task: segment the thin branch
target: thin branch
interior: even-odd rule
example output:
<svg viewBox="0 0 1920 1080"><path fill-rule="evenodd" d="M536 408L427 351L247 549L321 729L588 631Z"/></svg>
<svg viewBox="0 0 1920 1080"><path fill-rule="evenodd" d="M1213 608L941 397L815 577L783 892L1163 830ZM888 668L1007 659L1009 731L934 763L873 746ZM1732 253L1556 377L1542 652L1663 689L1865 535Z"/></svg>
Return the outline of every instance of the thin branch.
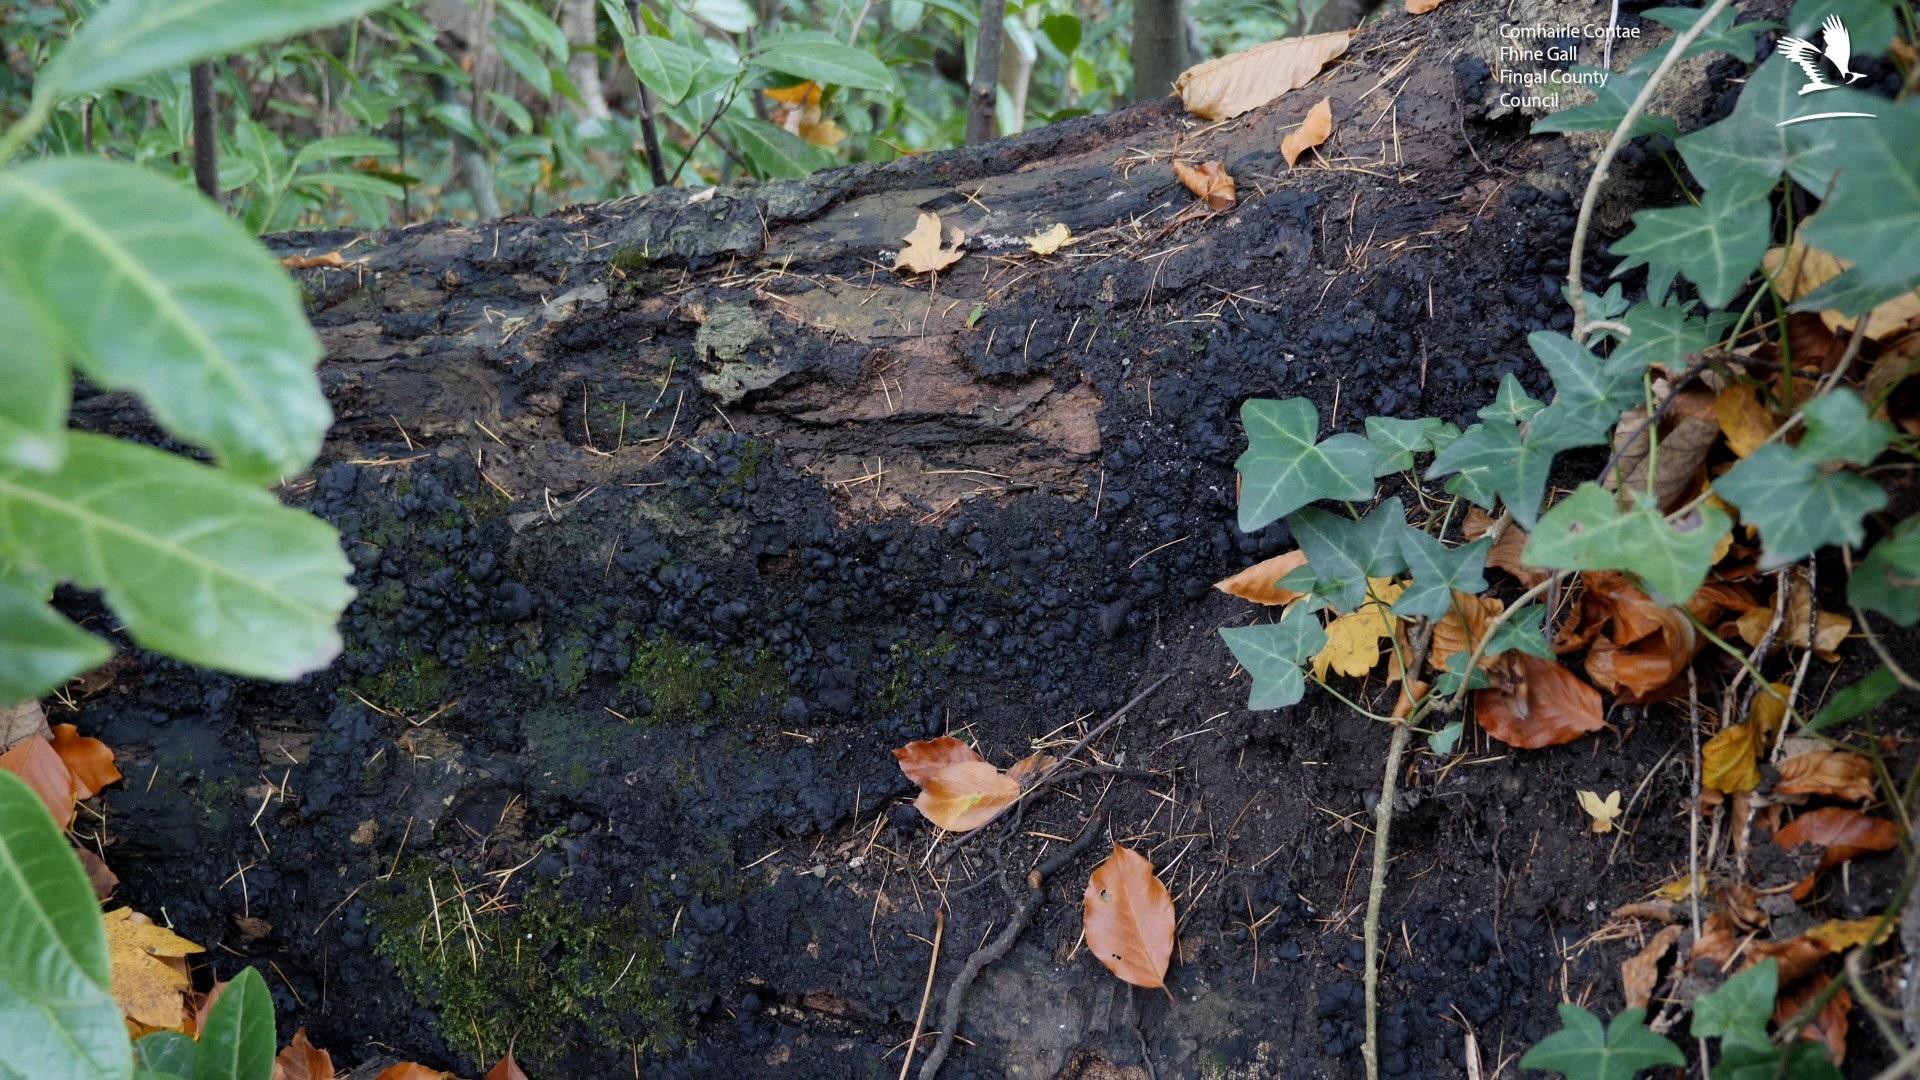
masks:
<svg viewBox="0 0 1920 1080"><path fill-rule="evenodd" d="M207 198L218 202L220 197L218 177L218 136L214 95L214 69L211 61L204 61L190 66L190 86L192 141L192 166L197 186Z"/></svg>
<svg viewBox="0 0 1920 1080"><path fill-rule="evenodd" d="M1007 0L982 0L975 49L974 73L968 92L968 111L965 140L968 146L993 140L995 134L999 62Z"/></svg>

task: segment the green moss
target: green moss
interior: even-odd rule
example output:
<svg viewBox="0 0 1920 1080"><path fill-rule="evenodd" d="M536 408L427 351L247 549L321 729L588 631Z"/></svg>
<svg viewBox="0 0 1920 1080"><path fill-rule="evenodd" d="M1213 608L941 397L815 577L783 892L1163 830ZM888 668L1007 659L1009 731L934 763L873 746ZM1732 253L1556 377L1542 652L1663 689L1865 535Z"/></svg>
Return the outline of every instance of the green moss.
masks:
<svg viewBox="0 0 1920 1080"><path fill-rule="evenodd" d="M740 664L702 644L689 645L669 637L637 640L623 684L623 698L631 703L643 695L652 705L649 720L665 723L695 719L709 700L713 712L727 712L780 694L785 688L785 678L778 662L767 652L761 652L749 666Z"/></svg>
<svg viewBox="0 0 1920 1080"><path fill-rule="evenodd" d="M644 272L652 265L653 259L647 250L639 247L625 246L615 250L607 261L610 269L629 276Z"/></svg>
<svg viewBox="0 0 1920 1080"><path fill-rule="evenodd" d="M453 671L436 657L425 653L414 653L394 660L376 675L359 678L351 685L355 692L372 704L405 713L422 712L446 703L453 680Z"/></svg>
<svg viewBox="0 0 1920 1080"><path fill-rule="evenodd" d="M754 439L745 442L738 447L738 467L721 481L717 488L720 493L729 493L744 489L749 481L756 477L760 469L771 455L772 445L768 440Z"/></svg>
<svg viewBox="0 0 1920 1080"><path fill-rule="evenodd" d="M539 1065L574 1049L613 1049L636 1044L644 1051L673 1043L680 1035L684 1020L666 993L670 974L662 947L636 909L589 911L563 897L557 887L537 884L515 903L488 905L483 899L488 890L426 859L417 859L368 895L369 915L380 936L375 952L390 962L410 992L436 1016L441 1037L482 1065L495 1059L510 1046L522 1061Z"/></svg>
<svg viewBox="0 0 1920 1080"><path fill-rule="evenodd" d="M912 639L897 640L889 646L890 662L889 677L870 699L870 711L880 715L904 704L911 689L914 672L950 655L957 648L958 641L951 632L943 631L928 645L922 648Z"/></svg>

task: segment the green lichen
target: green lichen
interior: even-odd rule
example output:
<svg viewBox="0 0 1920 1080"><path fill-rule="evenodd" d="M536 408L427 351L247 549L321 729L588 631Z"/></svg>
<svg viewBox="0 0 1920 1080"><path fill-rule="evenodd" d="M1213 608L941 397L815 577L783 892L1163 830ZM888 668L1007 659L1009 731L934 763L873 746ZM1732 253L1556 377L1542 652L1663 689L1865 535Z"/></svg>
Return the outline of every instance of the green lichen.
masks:
<svg viewBox="0 0 1920 1080"><path fill-rule="evenodd" d="M409 992L436 1015L441 1037L482 1065L511 1048L524 1063L549 1063L570 1051L637 1047L642 1054L676 1043L685 1022L666 991L671 977L662 945L637 909L589 911L565 898L555 885L536 885L516 901L488 904L488 888L430 860L417 859L368 894L369 916L380 937L375 952L390 962Z"/></svg>

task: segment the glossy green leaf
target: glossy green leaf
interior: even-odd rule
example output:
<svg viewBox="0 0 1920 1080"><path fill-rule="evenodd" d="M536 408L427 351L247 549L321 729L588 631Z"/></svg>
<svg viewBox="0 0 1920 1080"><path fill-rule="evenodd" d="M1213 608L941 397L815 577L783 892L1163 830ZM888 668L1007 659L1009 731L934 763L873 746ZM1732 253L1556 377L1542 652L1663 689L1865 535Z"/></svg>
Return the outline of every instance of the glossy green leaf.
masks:
<svg viewBox="0 0 1920 1080"><path fill-rule="evenodd" d="M96 9L70 42L52 58L35 83L35 95L55 97L105 90L152 73L184 68L196 61L240 52L250 47L339 23L384 5L386 0L110 0Z"/></svg>
<svg viewBox="0 0 1920 1080"><path fill-rule="evenodd" d="M1558 435L1569 445L1603 445L1622 412L1641 400L1643 368L1636 363L1637 353L1603 359L1563 334L1539 330L1529 335L1529 343L1553 380L1556 391L1553 401L1534 418L1534 425Z"/></svg>
<svg viewBox="0 0 1920 1080"><path fill-rule="evenodd" d="M1771 239L1771 210L1764 191L1734 184L1709 189L1699 204L1638 211L1633 215L1634 229L1612 245L1612 253L1625 258L1615 269L1616 274L1644 264L1655 274L1678 273L1693 283L1709 308L1725 307L1760 263Z"/></svg>
<svg viewBox="0 0 1920 1080"><path fill-rule="evenodd" d="M399 151L395 144L383 138L354 134L317 139L300 147L294 157L292 167L297 170L305 165L321 161L351 158L396 156Z"/></svg>
<svg viewBox="0 0 1920 1080"><path fill-rule="evenodd" d="M1372 496L1376 451L1362 436L1343 433L1315 443L1320 423L1316 407L1304 397L1281 400L1251 398L1242 404L1241 415L1249 445L1234 464L1241 477L1238 523L1242 531L1252 532L1318 499L1365 500Z"/></svg>
<svg viewBox="0 0 1920 1080"><path fill-rule="evenodd" d="M24 1078L125 1078L131 1075L132 1052L119 1007L110 993L110 967L105 932L93 890L78 859L40 799L12 773L0 769L0 912L0 1031L0 1075Z"/></svg>
<svg viewBox="0 0 1920 1080"><path fill-rule="evenodd" d="M624 0L601 0L601 8L612 23L622 41L628 64L638 80L668 105L677 105L686 98L698 73L708 64L707 58L695 51L665 38L649 33L645 27L635 28Z"/></svg>
<svg viewBox="0 0 1920 1080"><path fill-rule="evenodd" d="M885 64L868 52L847 46L823 32L801 31L774 35L762 39L749 60L753 65L777 71L821 84L879 91L891 91L895 83Z"/></svg>
<svg viewBox="0 0 1920 1080"><path fill-rule="evenodd" d="M30 593L8 581L0 579L0 706L36 699L65 682L105 662L113 651L106 642L84 631Z"/></svg>
<svg viewBox="0 0 1920 1080"><path fill-rule="evenodd" d="M771 123L751 117L728 117L722 124L731 142L764 176L772 178L798 178L832 165L834 159L830 153Z"/></svg>
<svg viewBox="0 0 1920 1080"><path fill-rule="evenodd" d="M1632 1080L1644 1070L1663 1065L1684 1066L1686 1056L1670 1041L1644 1025L1645 1009L1627 1009L1605 1027L1595 1015L1579 1006L1563 1002L1558 1008L1563 1028L1540 1042L1521 1059L1520 1067L1558 1072L1570 1080Z"/></svg>
<svg viewBox="0 0 1920 1080"><path fill-rule="evenodd" d="M1803 729L1805 734L1812 734L1852 720L1875 709L1901 690L1901 686L1896 676L1885 666L1881 666L1859 681L1835 693L1818 711Z"/></svg>
<svg viewBox="0 0 1920 1080"><path fill-rule="evenodd" d="M134 1063L137 1070L144 1070L145 1075L156 1074L189 1078L193 1076L197 1045L192 1038L176 1031L156 1031L140 1037L134 1044ZM137 1072L136 1080L143 1074Z"/></svg>
<svg viewBox="0 0 1920 1080"><path fill-rule="evenodd" d="M295 283L257 242L198 195L135 166L102 160L49 159L0 172L0 260L21 288L20 297L60 339L80 370L105 387L135 390L168 432L211 451L224 466L255 482L271 482L302 470L317 452L332 415L314 374L321 346L306 322Z"/></svg>
<svg viewBox="0 0 1920 1080"><path fill-rule="evenodd" d="M1778 988L1778 962L1769 958L1731 977L1717 989L1700 997L1695 1004L1689 1030L1696 1037L1723 1037L1739 1029L1763 1029L1771 1017Z"/></svg>
<svg viewBox="0 0 1920 1080"><path fill-rule="evenodd" d="M290 679L327 665L341 646L334 624L354 592L345 582L350 568L330 526L214 469L150 448L77 431L70 435L68 460L57 473L0 471L0 557L100 591L139 644L202 666L263 678Z"/></svg>
<svg viewBox="0 0 1920 1080"><path fill-rule="evenodd" d="M1078 16L1067 13L1057 13L1044 17L1040 22L1040 30L1054 46L1064 55L1070 56L1078 48L1083 36L1082 22Z"/></svg>
<svg viewBox="0 0 1920 1080"><path fill-rule="evenodd" d="M1498 497L1523 527L1531 528L1536 521L1554 455L1568 446L1553 433L1535 425L1524 435L1513 423L1493 420L1471 426L1461 437L1436 455L1426 474L1429 479L1447 478L1446 491L1463 496L1491 512Z"/></svg>
<svg viewBox="0 0 1920 1080"><path fill-rule="evenodd" d="M1411 577L1410 585L1390 608L1395 614L1436 619L1444 617L1452 608L1454 590L1476 595L1485 590L1484 567L1491 540L1486 537L1455 547L1449 547L1419 529L1403 528L1398 533L1399 546Z"/></svg>
<svg viewBox="0 0 1920 1080"><path fill-rule="evenodd" d="M1378 459L1375 466L1375 476L1412 469L1414 454L1432 452L1459 435L1449 422L1431 416L1409 420L1377 416L1368 418L1365 423L1366 437L1375 449Z"/></svg>
<svg viewBox="0 0 1920 1080"><path fill-rule="evenodd" d="M1857 314L1920 285L1920 245L1913 241L1920 232L1920 148L1920 98L1899 103L1868 97L1875 118L1833 121L1850 125L1847 138L1837 138L1819 161L1836 172L1820 210L1806 225L1800 236L1807 244L1855 264L1845 275L1793 305L1798 310L1822 310L1808 305L1845 305L1841 310Z"/></svg>
<svg viewBox="0 0 1920 1080"><path fill-rule="evenodd" d="M1876 544L1856 567L1848 582L1848 597L1851 605L1864 611L1873 611L1886 616L1901 626L1911 626L1920 621L1920 518L1908 518Z"/></svg>
<svg viewBox="0 0 1920 1080"><path fill-rule="evenodd" d="M1302 509L1288 517L1288 524L1316 577L1313 591L1342 611L1354 611L1367 599L1368 579L1395 576L1406 569L1399 538L1407 530L1403 505L1398 497L1385 500L1360 521L1311 507Z"/></svg>
<svg viewBox="0 0 1920 1080"><path fill-rule="evenodd" d="M1796 561L1831 543L1859 544L1864 537L1863 517L1886 506L1886 493L1874 482L1849 472L1825 472L1819 464L1802 458L1778 443L1762 447L1714 482L1713 489L1724 499L1738 508L1744 521L1759 528L1763 544L1762 570L1773 569Z"/></svg>
<svg viewBox="0 0 1920 1080"><path fill-rule="evenodd" d="M250 966L229 982L208 1013L195 1056L192 1080L271 1080L274 1069L276 1035L272 1000L263 978Z"/></svg>
<svg viewBox="0 0 1920 1080"><path fill-rule="evenodd" d="M1731 525L1727 514L1712 506L1701 507L1697 521L1684 531L1668 523L1657 507L1639 502L1632 510L1620 511L1615 494L1593 483L1585 483L1542 516L1522 555L1527 564L1544 568L1576 570L1621 570L1633 573L1654 592L1673 604L1683 603L1697 591L1713 565L1715 546Z"/></svg>
<svg viewBox="0 0 1920 1080"><path fill-rule="evenodd" d="M1326 645L1326 635L1315 615L1296 605L1278 622L1239 628L1223 628L1220 632L1236 659L1247 671L1252 681L1248 707L1257 710L1282 708L1297 704L1304 694L1304 676L1300 665Z"/></svg>
<svg viewBox="0 0 1920 1080"><path fill-rule="evenodd" d="M1728 187L1749 191L1766 190L1785 174L1817 196L1826 196L1834 170L1825 158L1834 144L1856 136L1869 121L1853 118L1796 121L1800 118L1833 111L1878 111L1878 106L1859 108L1866 95L1846 88L1806 96L1797 92L1806 82L1799 68L1777 53L1752 74L1743 88L1732 115L1677 140L1675 144L1693 177L1709 190Z"/></svg>
<svg viewBox="0 0 1920 1080"><path fill-rule="evenodd" d="M1703 318L1690 314L1691 303L1663 305L1640 303L1630 308L1621 320L1630 330L1629 337L1612 351L1608 360L1641 371L1657 365L1677 372L1686 369L1692 356L1720 342L1735 317L1732 313L1714 312Z"/></svg>
<svg viewBox="0 0 1920 1080"><path fill-rule="evenodd" d="M58 467L65 453L66 425L71 386L70 370L55 340L43 328L35 311L22 303L17 290L0 271L0 372L4 372L5 391L0 393L0 466L45 470Z"/></svg>
<svg viewBox="0 0 1920 1080"><path fill-rule="evenodd" d="M1544 408L1543 404L1529 395L1513 373L1502 374L1494 401L1476 412L1480 419L1487 421L1497 421L1516 425L1529 421Z"/></svg>
<svg viewBox="0 0 1920 1080"><path fill-rule="evenodd" d="M1629 107L1646 83L1648 73L1617 73L1609 76L1598 86L1586 85L1582 88L1593 92L1593 99L1582 104L1558 111L1535 122L1532 129L1535 134L1578 131L1614 131L1625 117ZM1630 133L1633 137L1659 133L1673 139L1679 130L1672 119L1643 111L1633 124ZM1599 68L1576 67L1571 70L1579 75L1601 75Z"/></svg>

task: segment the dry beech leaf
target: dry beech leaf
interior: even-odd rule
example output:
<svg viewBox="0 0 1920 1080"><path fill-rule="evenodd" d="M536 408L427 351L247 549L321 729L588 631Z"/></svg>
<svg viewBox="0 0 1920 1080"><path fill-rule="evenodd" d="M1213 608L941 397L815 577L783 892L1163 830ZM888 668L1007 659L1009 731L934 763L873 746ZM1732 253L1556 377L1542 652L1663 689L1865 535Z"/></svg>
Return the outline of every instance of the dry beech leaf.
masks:
<svg viewBox="0 0 1920 1080"><path fill-rule="evenodd" d="M32 737L51 739L52 734L39 701L29 701L13 706L0 706L0 752L10 749L25 738Z"/></svg>
<svg viewBox="0 0 1920 1080"><path fill-rule="evenodd" d="M1811 594L1803 574L1791 574L1787 603L1782 625L1774 640L1800 648L1807 648L1809 623L1813 622L1815 656L1829 663L1838 661L1837 650L1851 630L1851 618L1824 610L1813 616ZM1738 617L1737 628L1741 638L1751 646L1757 646L1765 637L1772 624L1775 612L1773 602L1746 610Z"/></svg>
<svg viewBox="0 0 1920 1080"><path fill-rule="evenodd" d="M1434 632L1428 655L1429 665L1436 670L1450 670L1453 657L1458 653L1462 661L1485 636L1487 624L1504 610L1504 602L1489 596L1477 596L1454 590L1452 607L1434 626ZM1483 670L1491 664L1492 658L1483 655L1480 664Z"/></svg>
<svg viewBox="0 0 1920 1080"><path fill-rule="evenodd" d="M1171 163L1176 176L1189 191L1205 202L1209 209L1217 213L1232 209L1236 200L1236 186L1233 177L1226 173L1222 161L1207 161L1194 166L1177 160Z"/></svg>
<svg viewBox="0 0 1920 1080"><path fill-rule="evenodd" d="M413 1062L403 1062L387 1067L376 1076L374 1080L450 1080L454 1075Z"/></svg>
<svg viewBox="0 0 1920 1080"><path fill-rule="evenodd" d="M527 1074L523 1071L510 1052L500 1060L483 1076L482 1080L528 1080Z"/></svg>
<svg viewBox="0 0 1920 1080"><path fill-rule="evenodd" d="M846 132L832 120L821 116L822 87L810 81L790 87L762 90L763 95L777 103L767 116L770 121L815 146L833 147L846 138Z"/></svg>
<svg viewBox="0 0 1920 1080"><path fill-rule="evenodd" d="M183 1030L187 1018L184 995L192 983L183 970L183 957L205 950L127 907L106 912L103 917L111 968L112 993L128 1018L150 1029Z"/></svg>
<svg viewBox="0 0 1920 1080"><path fill-rule="evenodd" d="M1885 928L1875 937L1874 932L1880 923L1880 916L1870 916L1857 919L1828 921L1808 929L1803 936L1813 940L1832 953L1842 952L1849 948L1868 944L1870 940L1875 944L1884 942L1898 925L1899 919L1890 920Z"/></svg>
<svg viewBox="0 0 1920 1080"><path fill-rule="evenodd" d="M1162 988L1172 951L1176 922L1171 898L1147 857L1116 843L1110 855L1092 872L1083 899L1083 919L1086 943L1090 952L1117 977L1130 984L1145 988Z"/></svg>
<svg viewBox="0 0 1920 1080"><path fill-rule="evenodd" d="M1062 248L1071 244L1074 240L1068 227L1062 223L1056 223L1048 229L1027 238L1028 249L1035 254L1045 256L1054 254Z"/></svg>
<svg viewBox="0 0 1920 1080"><path fill-rule="evenodd" d="M1647 1006L1658 983L1659 967L1685 928L1676 924L1662 929L1636 954L1621 963L1621 975L1626 1006L1630 1008L1643 1008Z"/></svg>
<svg viewBox="0 0 1920 1080"><path fill-rule="evenodd" d="M958 240L964 236L954 229L956 241L952 247L942 247L941 221L937 214L924 212L918 215L916 226L905 238L905 246L896 254L894 270L905 270L911 273L934 273L944 269L960 259L964 253L958 249Z"/></svg>
<svg viewBox="0 0 1920 1080"><path fill-rule="evenodd" d="M1753 384L1735 381L1715 399L1714 414L1717 425L1726 437L1729 448L1739 457L1747 457L1766 443L1778 424L1773 414L1760 400L1758 389Z"/></svg>
<svg viewBox="0 0 1920 1080"><path fill-rule="evenodd" d="M1420 15L1428 13L1436 9L1445 0L1406 0L1405 7L1406 13L1410 15Z"/></svg>
<svg viewBox="0 0 1920 1080"><path fill-rule="evenodd" d="M1780 986L1789 986L1803 978L1820 965L1830 953L1821 945L1809 937L1802 936L1782 941L1754 940L1746 948L1742 968L1749 967L1770 958L1778 962Z"/></svg>
<svg viewBox="0 0 1920 1080"><path fill-rule="evenodd" d="M1608 475L1607 486L1610 490L1646 491L1649 457L1654 461L1653 493L1661 509L1671 511L1698 489L1697 479L1710 451L1719 443L1722 431L1712 415L1713 401L1709 396L1689 392L1683 396L1697 399L1696 408L1671 410L1658 433L1657 451L1644 430L1647 413L1642 407L1623 412L1614 433L1614 447L1619 465Z"/></svg>
<svg viewBox="0 0 1920 1080"><path fill-rule="evenodd" d="M0 767L12 772L27 784L48 808L58 826L63 830L69 827L74 817L74 804L77 797L76 780L49 740L28 737L0 756Z"/></svg>
<svg viewBox="0 0 1920 1080"><path fill-rule="evenodd" d="M1278 582L1307 563L1304 551L1294 550L1267 559L1215 583L1214 587L1229 594L1252 602L1270 606L1288 604L1305 594L1281 588Z"/></svg>
<svg viewBox="0 0 1920 1080"><path fill-rule="evenodd" d="M914 804L926 818L939 827L953 832L967 832L989 822L1005 807L1017 799L1021 791L1020 783L983 761L967 761L945 766L928 778Z"/></svg>
<svg viewBox="0 0 1920 1080"><path fill-rule="evenodd" d="M287 256L280 259L280 264L287 269L342 268L350 265L338 250L319 255L303 256Z"/></svg>
<svg viewBox="0 0 1920 1080"><path fill-rule="evenodd" d="M930 778L947 766L964 762L983 762L982 756L970 746L956 737L944 735L936 738L913 742L892 751L903 773L916 785L924 787Z"/></svg>
<svg viewBox="0 0 1920 1080"><path fill-rule="evenodd" d="M1759 785L1760 777L1757 761L1761 748L1760 734L1751 723L1738 723L1719 730L1702 748L1701 785L1707 788L1729 794L1754 790Z"/></svg>
<svg viewBox="0 0 1920 1080"><path fill-rule="evenodd" d="M328 1052L312 1047L303 1027L298 1029L289 1044L276 1057L271 1080L333 1080L334 1067Z"/></svg>
<svg viewBox="0 0 1920 1080"><path fill-rule="evenodd" d="M1851 266L1850 262L1796 242L1789 248L1774 247L1765 253L1763 264L1773 279L1773 287L1788 301L1797 300L1830 281ZM1901 331L1910 322L1920 317L1920 298L1909 291L1881 304L1868 313L1867 337L1877 341ZM1818 317L1829 329L1852 328L1852 317L1833 311L1822 311ZM1818 216L1814 215L1801 224L1802 229ZM1796 362L1800 362L1800 353L1797 347L1794 351Z"/></svg>
<svg viewBox="0 0 1920 1080"><path fill-rule="evenodd" d="M1789 850L1808 845L1817 845L1824 850L1817 869L1821 871L1829 870L1862 854L1892 850L1899 842L1900 830L1892 821L1873 817L1850 808L1824 807L1803 813L1777 831L1773 838L1776 845Z"/></svg>
<svg viewBox="0 0 1920 1080"><path fill-rule="evenodd" d="M92 798L107 785L118 782L122 779L122 775L115 765L113 752L103 741L90 737L80 736L73 724L60 724L53 728L52 746L72 774L78 799Z"/></svg>
<svg viewBox="0 0 1920 1080"><path fill-rule="evenodd" d="M1590 830L1598 835L1612 832L1618 819L1623 813L1620 791L1616 789L1603 799L1597 792L1582 789L1575 792L1581 808L1590 817Z"/></svg>
<svg viewBox="0 0 1920 1080"><path fill-rule="evenodd" d="M1208 120L1229 119L1263 105L1313 79L1327 63L1345 53L1351 38L1351 31L1339 31L1270 42L1195 65L1180 74L1173 86L1188 112Z"/></svg>
<svg viewBox="0 0 1920 1080"><path fill-rule="evenodd" d="M118 877L98 854L85 846L76 846L74 850L80 861L98 900L104 902L112 893L119 883Z"/></svg>
<svg viewBox="0 0 1920 1080"><path fill-rule="evenodd" d="M1563 744L1605 726L1601 694L1558 662L1520 653L1516 659L1521 678L1514 689L1491 688L1475 692L1475 714L1480 726L1495 738L1517 748L1534 749Z"/></svg>
<svg viewBox="0 0 1920 1080"><path fill-rule="evenodd" d="M1800 1037L1821 1043L1833 1065L1837 1067L1844 1063L1852 997L1848 989L1840 988L1826 1003L1810 1022L1800 1030ZM1773 1017L1776 1027L1784 1025L1827 988L1831 978L1824 974L1817 974L1791 987L1783 988L1775 1003Z"/></svg>
<svg viewBox="0 0 1920 1080"><path fill-rule="evenodd" d="M1393 638L1399 620L1387 609L1405 591L1405 585L1382 579L1369 579L1370 598L1352 613L1338 617L1325 627L1326 643L1310 660L1317 679L1324 679L1329 668L1344 676L1359 677L1368 674L1379 662L1381 651L1380 642Z"/></svg>
<svg viewBox="0 0 1920 1080"><path fill-rule="evenodd" d="M1530 537L1527 531L1510 522L1489 550L1485 565L1504 571L1522 583L1530 587L1552 575L1547 571L1526 565L1520 557ZM1470 507L1462 525L1463 537L1470 542L1488 534L1494 522L1494 518L1477 507Z"/></svg>
<svg viewBox="0 0 1920 1080"><path fill-rule="evenodd" d="M1044 753L1036 752L1010 766L1006 771L1006 776L1025 787L1029 776L1038 777L1054 766L1056 759Z"/></svg>
<svg viewBox="0 0 1920 1080"><path fill-rule="evenodd" d="M1309 109L1300 125L1289 132L1282 140L1281 152L1289 167L1293 167L1301 154L1324 143L1332 132L1333 120L1329 98L1323 98Z"/></svg>
<svg viewBox="0 0 1920 1080"><path fill-rule="evenodd" d="M1702 646L1685 611L1653 601L1623 574L1605 571L1582 573L1584 589L1580 611L1583 629L1574 636L1589 645L1583 667L1598 688L1632 704L1671 697L1671 690Z"/></svg>
<svg viewBox="0 0 1920 1080"><path fill-rule="evenodd" d="M1818 795L1846 801L1869 802L1874 796L1874 780L1871 760L1861 754L1831 750L1814 750L1792 756L1780 762L1778 769L1779 781L1774 790L1777 795Z"/></svg>

